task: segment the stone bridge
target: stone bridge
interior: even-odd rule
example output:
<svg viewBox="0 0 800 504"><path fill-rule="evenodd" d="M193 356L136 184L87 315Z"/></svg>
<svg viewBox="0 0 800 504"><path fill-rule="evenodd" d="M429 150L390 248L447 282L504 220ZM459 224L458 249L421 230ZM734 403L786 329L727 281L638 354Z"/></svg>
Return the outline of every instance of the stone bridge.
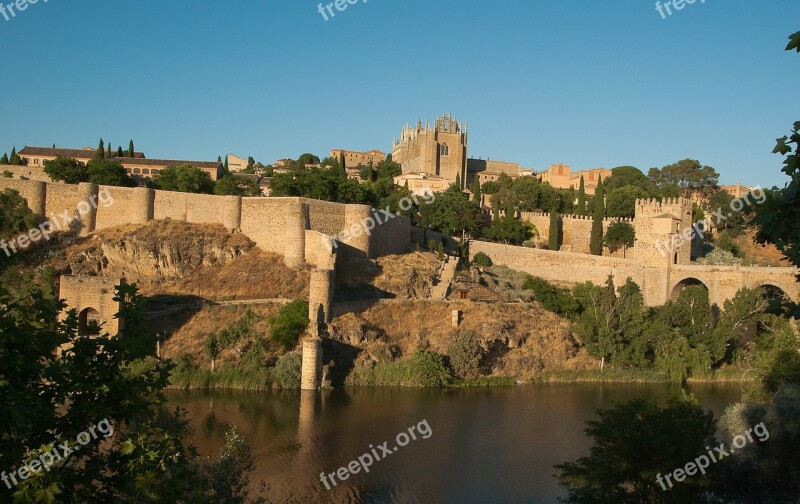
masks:
<svg viewBox="0 0 800 504"><path fill-rule="evenodd" d="M676 298L684 288L690 285L703 284L709 291L711 303L721 306L741 288L766 288L773 294L782 294L796 302L800 302L800 285L796 280L797 270L793 268L681 265L674 265L666 262L660 266L645 264L634 259L628 259L535 249L477 241L470 243L470 256L480 252L487 254L494 262L544 279L557 285L571 286L588 281L603 286L609 274L613 275L617 287L630 278L640 286L646 303L650 306L658 306Z"/></svg>
<svg viewBox="0 0 800 504"><path fill-rule="evenodd" d="M722 307L725 300L731 299L741 288L765 288L770 295L778 295L787 297L796 302L800 301L800 295L796 279L797 271L793 268L749 267L731 266L705 266L675 265L667 270L668 279L665 300L675 300L683 289L690 285L703 285L708 289L711 303Z"/></svg>

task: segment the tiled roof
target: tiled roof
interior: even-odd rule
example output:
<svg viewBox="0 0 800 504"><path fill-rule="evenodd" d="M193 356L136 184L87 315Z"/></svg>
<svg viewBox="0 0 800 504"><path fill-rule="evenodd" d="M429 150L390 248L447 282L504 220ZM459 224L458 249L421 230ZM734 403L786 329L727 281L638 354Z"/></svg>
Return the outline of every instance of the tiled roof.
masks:
<svg viewBox="0 0 800 504"><path fill-rule="evenodd" d="M223 163L215 162L177 160L144 159L142 159L123 157L118 158L114 158L114 160L122 164L123 166L127 164L141 166L175 166L187 164L200 168L217 169L221 167Z"/></svg>

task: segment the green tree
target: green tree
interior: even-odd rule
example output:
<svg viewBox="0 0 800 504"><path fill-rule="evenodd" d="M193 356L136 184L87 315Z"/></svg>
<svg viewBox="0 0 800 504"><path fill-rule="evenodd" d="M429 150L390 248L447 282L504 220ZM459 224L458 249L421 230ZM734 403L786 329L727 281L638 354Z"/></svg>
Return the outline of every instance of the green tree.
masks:
<svg viewBox="0 0 800 504"><path fill-rule="evenodd" d="M12 149L10 160L10 164L13 165L21 165L22 161L20 157L17 153L15 146Z"/></svg>
<svg viewBox="0 0 800 504"><path fill-rule="evenodd" d="M126 187L134 187L137 185L135 181L129 177L125 168L118 162L111 160L95 160L88 161L86 167L87 181L95 184L104 185Z"/></svg>
<svg viewBox="0 0 800 504"><path fill-rule="evenodd" d="M607 204L607 214L609 217L626 218L631 218L635 217L635 207L637 199L645 199L649 197L649 193L646 190L636 186L624 186L613 190L609 194Z"/></svg>
<svg viewBox="0 0 800 504"><path fill-rule="evenodd" d="M0 288L0 372L0 398L14 415L8 415L0 425L3 449L0 453L0 466L9 468L46 455L59 440L74 440L91 426L97 426L98 439L69 454L58 448L66 461L55 466L57 470L39 471L12 489L0 484L0 499L4 502L61 502L74 503L135 502L245 502L247 494L247 475L252 469L252 461L245 444L226 445L226 452L217 460L200 459L193 448L184 444L188 426L185 418L162 408L163 398L160 393L167 385L172 364L149 356L146 360L135 360L122 339L135 340L146 336L131 327L127 327L123 337L100 336L89 338L78 336L78 315L73 309L60 321L56 315L66 306L36 289L26 298ZM130 312L128 304L141 302L140 297L118 292L122 312Z"/></svg>
<svg viewBox="0 0 800 504"><path fill-rule="evenodd" d="M132 139L131 139L129 143L128 149L127 153L128 157L133 158L135 157L135 152L134 143Z"/></svg>
<svg viewBox="0 0 800 504"><path fill-rule="evenodd" d="M590 239L590 253L593 255L602 256L603 250L603 220L605 216L603 183L601 178L598 183L595 193L594 202L595 200L593 220Z"/></svg>
<svg viewBox="0 0 800 504"><path fill-rule="evenodd" d="M0 157L0 164L2 164L6 165L10 164L9 158L7 153L4 153L2 157Z"/></svg>
<svg viewBox="0 0 800 504"><path fill-rule="evenodd" d="M800 228L797 224L800 220L800 121L794 123L791 134L778 139L773 153L785 156L784 165L782 170L790 179L783 189L775 189L766 192L767 197L764 203L757 207L757 216L754 223L760 226L758 234L759 241L773 243L795 266L800 267ZM791 36L786 50L800 52L800 31ZM795 319L800 319L800 307L796 304L791 307L790 313Z"/></svg>
<svg viewBox="0 0 800 504"><path fill-rule="evenodd" d="M476 378L480 373L480 362L483 355L483 349L475 333L471 331L464 331L457 333L447 350L451 366L457 375L463 379L467 379Z"/></svg>
<svg viewBox="0 0 800 504"><path fill-rule="evenodd" d="M690 159L685 159L666 166L659 170L655 168L651 169L649 177L654 185L660 188L666 186L675 186L679 188L685 197L689 197L694 193L700 194L706 196L710 194L718 186L719 175L714 168L707 166L703 166L699 161Z"/></svg>
<svg viewBox="0 0 800 504"><path fill-rule="evenodd" d="M296 345L298 338L306 329L309 323L309 306L308 302L302 299L297 299L281 307L276 317L270 318L270 336L271 340L281 345L283 349L288 351Z"/></svg>
<svg viewBox="0 0 800 504"><path fill-rule="evenodd" d="M118 157L124 157L124 153L121 146L118 146L118 149L116 155Z"/></svg>
<svg viewBox="0 0 800 504"><path fill-rule="evenodd" d="M213 194L214 190L214 183L208 173L192 165L185 164L177 166L170 166L160 171L157 177L153 180L153 184L157 189L164 190L190 193Z"/></svg>
<svg viewBox="0 0 800 504"><path fill-rule="evenodd" d="M259 196L261 192L259 184L255 181L230 174L226 174L217 181L214 188L214 194L219 195L233 195L247 197L252 197Z"/></svg>
<svg viewBox="0 0 800 504"><path fill-rule="evenodd" d="M577 212L578 215L586 215L586 201L585 184L584 177L585 176L581 175L578 195Z"/></svg>
<svg viewBox="0 0 800 504"><path fill-rule="evenodd" d="M637 187L644 190L648 190L650 182L647 176L637 168L632 166L623 166L612 169L612 176L607 179L604 185L606 190L609 194L619 188L628 186Z"/></svg>
<svg viewBox="0 0 800 504"><path fill-rule="evenodd" d="M605 238L605 244L612 253L620 249L623 249L623 255L626 249L634 246L635 242L635 230L628 222L615 222L609 226Z"/></svg>
<svg viewBox="0 0 800 504"><path fill-rule="evenodd" d="M204 351L206 355L211 361L211 371L214 373L216 360L221 352L221 348L220 343L217 337L216 333L212 332L207 337L204 344Z"/></svg>
<svg viewBox="0 0 800 504"><path fill-rule="evenodd" d="M572 462L556 465L558 482L569 492L564 502L579 504L631 504L652 503L677 504L706 503L709 481L701 476L691 477L680 483L672 481L670 486L663 477L708 451L705 447L715 445L715 425L713 414L704 412L691 397L671 400L666 408L659 408L654 401L637 399L597 412L599 419L587 421L586 435L594 442L589 455Z"/></svg>
<svg viewBox="0 0 800 504"><path fill-rule="evenodd" d="M554 209L550 211L549 241L549 249L553 251L559 250L560 234L559 215Z"/></svg>
<svg viewBox="0 0 800 504"><path fill-rule="evenodd" d="M521 221L512 216L506 216L493 220L490 226L485 233L486 237L493 241L502 242L506 244L519 245L531 237L531 230Z"/></svg>
<svg viewBox="0 0 800 504"><path fill-rule="evenodd" d="M473 197L473 201L475 201L480 205L482 200L481 187L479 179L477 175L476 175L473 182L472 189Z"/></svg>
<svg viewBox="0 0 800 504"><path fill-rule="evenodd" d="M420 206L420 219L424 226L429 227L451 236L465 235L478 236L484 225L483 214L477 203L469 200L468 196L464 194L458 186L453 184L446 190L436 194L435 201L431 204Z"/></svg>
<svg viewBox="0 0 800 504"><path fill-rule="evenodd" d="M376 167L377 171L378 178L387 179L391 179L402 174L402 169L401 165L395 162L390 159L387 159L380 162Z"/></svg>
<svg viewBox="0 0 800 504"><path fill-rule="evenodd" d="M49 177L55 181L61 181L70 184L75 184L88 181L89 174L85 165L77 160L68 158L58 157L53 160L48 160L44 162L44 171Z"/></svg>
<svg viewBox="0 0 800 504"><path fill-rule="evenodd" d="M105 145L104 141L101 136L99 143L95 153L94 159L98 160L105 159Z"/></svg>

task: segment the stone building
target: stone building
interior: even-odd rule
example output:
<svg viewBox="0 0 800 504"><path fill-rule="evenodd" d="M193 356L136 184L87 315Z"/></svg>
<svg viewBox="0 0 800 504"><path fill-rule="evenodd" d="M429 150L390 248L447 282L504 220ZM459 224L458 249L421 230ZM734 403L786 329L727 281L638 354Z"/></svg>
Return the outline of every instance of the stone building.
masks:
<svg viewBox="0 0 800 504"><path fill-rule="evenodd" d="M365 167L370 165L375 166L386 159L386 154L380 150L374 149L370 151L364 152L353 151L341 149L333 149L329 154L331 158L338 160L344 155L346 168L352 168Z"/></svg>
<svg viewBox="0 0 800 504"><path fill-rule="evenodd" d="M94 159L96 152L96 148L89 147L85 147L81 149L38 147L30 147L26 146L18 154L22 160L23 164L33 167L43 166L45 161L55 160L57 158L65 158L74 159L85 164ZM134 152L134 158L141 159L146 158L143 152ZM116 151L112 151L111 158L116 158Z"/></svg>
<svg viewBox="0 0 800 504"><path fill-rule="evenodd" d="M573 189L577 191L579 189L581 176L583 177L586 194L594 195L599 179L607 180L613 174L612 170L602 168L598 168L573 172L572 167L561 164L552 164L547 171L536 173L541 182L546 182L556 189Z"/></svg>
<svg viewBox="0 0 800 504"><path fill-rule="evenodd" d="M452 183L459 179L462 188L466 186L467 167L468 133L461 123L449 115L444 115L435 121L433 127L426 122L424 128L420 120L415 127L404 126L399 140L395 138L392 148L392 159L401 165L403 174L412 173L429 175L439 177Z"/></svg>

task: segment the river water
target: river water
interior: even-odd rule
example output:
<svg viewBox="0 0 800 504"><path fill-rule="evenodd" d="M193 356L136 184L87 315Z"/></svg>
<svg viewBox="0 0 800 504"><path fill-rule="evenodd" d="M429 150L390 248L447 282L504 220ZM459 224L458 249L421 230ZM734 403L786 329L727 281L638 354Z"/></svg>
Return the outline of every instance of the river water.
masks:
<svg viewBox="0 0 800 504"><path fill-rule="evenodd" d="M187 408L193 430L190 441L205 455L217 454L227 429L234 425L250 444L256 463L255 479L268 483L267 501L278 503L411 503L431 504L526 503L554 503L565 494L555 481L553 465L587 455L591 444L583 432L586 420L596 418L594 410L634 398L652 398L662 403L681 392L679 388L664 385L606 384L538 384L504 388L439 390L384 388L340 389L318 393L296 392L252 392L174 393L168 394L169 405ZM689 387L703 407L719 416L729 404L740 400L739 384L696 384ZM333 484L328 476L329 491L320 479L320 473L333 473L366 453L376 459L365 473L362 469ZM385 442L390 454L378 447Z"/></svg>

